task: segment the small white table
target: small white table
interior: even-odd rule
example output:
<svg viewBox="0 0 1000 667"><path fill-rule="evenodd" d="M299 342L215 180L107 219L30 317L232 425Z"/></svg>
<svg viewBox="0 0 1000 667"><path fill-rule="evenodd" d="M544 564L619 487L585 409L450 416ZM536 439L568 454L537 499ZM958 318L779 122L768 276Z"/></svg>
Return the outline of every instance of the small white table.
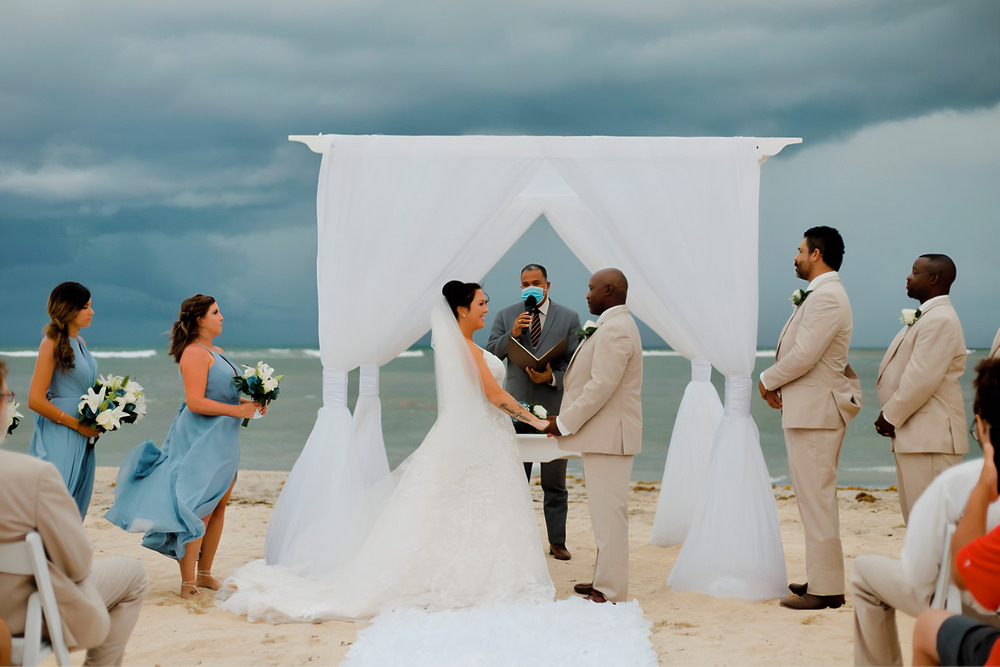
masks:
<svg viewBox="0 0 1000 667"><path fill-rule="evenodd" d="M557 439L543 434L516 434L516 439L523 462L550 462L557 459L580 458L581 455L577 452L568 451L558 448Z"/></svg>

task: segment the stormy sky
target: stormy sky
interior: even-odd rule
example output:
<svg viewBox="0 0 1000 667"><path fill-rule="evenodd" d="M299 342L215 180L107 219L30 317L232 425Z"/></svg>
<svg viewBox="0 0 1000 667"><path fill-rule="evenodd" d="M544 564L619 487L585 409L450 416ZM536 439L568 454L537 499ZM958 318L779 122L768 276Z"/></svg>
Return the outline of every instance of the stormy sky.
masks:
<svg viewBox="0 0 1000 667"><path fill-rule="evenodd" d="M37 346L48 292L62 280L77 280L92 289L97 316L86 336L92 347L161 347L181 300L197 291L217 296L228 321L221 345L316 346L315 195L320 156L287 141L288 134L502 134L803 137L764 165L761 182L759 347L771 347L791 308L787 296L798 286L790 261L805 228L818 224L836 225L846 237L847 256L841 273L854 307L856 347L885 347L898 328L899 308L912 307L903 282L916 255L944 251L956 260L959 276L952 293L970 347L987 347L1000 325L997 248L1000 204L1000 3L984 0L956 2L857 0L665 1L469 0L286 2L38 2L0 1L0 279L0 346ZM586 272L541 220L485 279L497 307L517 298L517 269L529 260L549 264L555 298L584 311ZM363 299L365 275L358 275L351 286ZM706 265L727 261L708 248Z"/></svg>

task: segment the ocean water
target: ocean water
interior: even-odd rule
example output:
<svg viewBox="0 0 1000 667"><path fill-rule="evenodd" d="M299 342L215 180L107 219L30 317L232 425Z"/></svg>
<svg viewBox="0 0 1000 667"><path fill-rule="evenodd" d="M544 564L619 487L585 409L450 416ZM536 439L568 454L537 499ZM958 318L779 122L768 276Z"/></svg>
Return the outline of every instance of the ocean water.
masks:
<svg viewBox="0 0 1000 667"><path fill-rule="evenodd" d="M265 349L228 349L227 353L235 362L251 365L263 359L284 375L279 400L271 405L267 417L254 421L243 431L241 468L290 470L306 441L322 403L321 366L317 349ZM177 366L164 350L114 350L92 348L102 374L130 375L146 389L148 412L142 421L101 437L98 444L98 466L118 466L127 451L148 438L161 444L184 396ZM390 466L395 467L418 446L436 418L436 405L432 350L413 348L382 368L380 382L384 436ZM676 411L690 377L690 362L667 350L647 350L644 357L643 407L644 425L643 451L634 461L633 480L660 481ZM863 385L863 410L848 427L839 465L838 484L882 488L895 484L895 468L888 441L875 434L873 424L879 412L875 381L883 350L854 349L849 358ZM17 393L25 419L4 444L5 449L26 452L30 443L34 414L27 409L27 394L35 359L35 350L0 349L0 355L10 366L9 386ZM774 484L788 484L788 470L779 413L768 408L755 392L750 409L760 433L761 448ZM972 368L987 352L971 352L962 384L970 416L972 396ZM760 351L757 358L754 378L772 363L773 351ZM350 407L357 397L357 371L350 373ZM713 370L713 382L723 397L724 378ZM569 472L580 475L580 460L570 460ZM971 456L980 455L973 442Z"/></svg>

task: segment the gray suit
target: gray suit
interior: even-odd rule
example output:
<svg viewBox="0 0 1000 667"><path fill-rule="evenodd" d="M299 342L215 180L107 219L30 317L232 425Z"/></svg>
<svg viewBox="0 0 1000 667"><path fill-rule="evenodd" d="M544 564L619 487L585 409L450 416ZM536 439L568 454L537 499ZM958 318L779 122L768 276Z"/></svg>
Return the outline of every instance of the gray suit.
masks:
<svg viewBox="0 0 1000 667"><path fill-rule="evenodd" d="M581 328L577 312L559 305L549 299L548 311L542 329L537 347L532 345L528 328L523 329L518 340L524 347L537 355L549 350L561 340L568 337L566 356L552 368L555 385L534 383L524 370L508 364L505 385L506 390L516 399L545 407L549 414L558 414L563 394L563 377L567 366L578 344L576 332ZM540 464L542 486L544 494L544 511L549 542L553 544L566 544L565 526L567 513L568 493L565 486L566 458ZM522 302L500 310L495 319L486 348L502 360L507 356L508 343L514 322L526 310ZM532 465L529 461L525 466L526 473L530 479Z"/></svg>

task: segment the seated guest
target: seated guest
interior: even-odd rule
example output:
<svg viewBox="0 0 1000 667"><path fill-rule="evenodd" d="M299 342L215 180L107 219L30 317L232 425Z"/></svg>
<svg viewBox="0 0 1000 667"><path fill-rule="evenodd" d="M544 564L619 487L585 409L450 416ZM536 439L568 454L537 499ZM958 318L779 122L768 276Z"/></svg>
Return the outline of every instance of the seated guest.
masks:
<svg viewBox="0 0 1000 667"><path fill-rule="evenodd" d="M137 621L147 586L146 571L136 559L127 558L92 559L93 549L83 528L77 506L54 465L30 456L0 450L0 542L7 543L23 540L28 533L37 531L41 536L46 552L51 580L62 620L67 646L71 649L88 649L84 665L119 665L122 661L127 641ZM24 632L27 600L34 590L33 579L27 576L0 574L0 616L11 633L18 635ZM0 424L6 424L7 404L11 395L6 384L7 365L0 359ZM6 434L4 429L0 429L0 442Z"/></svg>
<svg viewBox="0 0 1000 667"><path fill-rule="evenodd" d="M981 444L984 454L981 474L969 497L964 513L956 528L952 541L951 578L959 588L967 589L982 608L995 612L1000 606L1000 528L987 529L987 509L1000 495L992 425L1000 423L1000 360L983 360L976 368L973 435ZM965 615L958 615L945 610L933 609L921 613L914 628L913 665L1000 665L1000 629Z"/></svg>
<svg viewBox="0 0 1000 667"><path fill-rule="evenodd" d="M924 492L913 507L900 556L896 559L874 554L860 554L853 561L851 582L854 612L854 665L903 665L896 621L897 610L915 618L931 606L942 560L947 527L958 522L982 468L982 461L972 460L953 467L941 473ZM990 505L988 526L1000 526L1000 502ZM962 600L964 613L976 614L971 597L965 595ZM1000 624L997 618L983 616L983 620Z"/></svg>

